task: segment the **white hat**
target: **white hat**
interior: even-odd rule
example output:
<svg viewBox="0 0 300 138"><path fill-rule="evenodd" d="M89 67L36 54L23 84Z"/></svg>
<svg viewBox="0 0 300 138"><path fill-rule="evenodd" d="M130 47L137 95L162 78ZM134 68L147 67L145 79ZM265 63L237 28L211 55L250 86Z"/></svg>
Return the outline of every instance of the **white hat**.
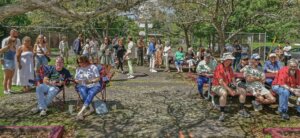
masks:
<svg viewBox="0 0 300 138"><path fill-rule="evenodd" d="M258 53L254 53L251 57L251 59L260 59L260 57Z"/></svg>
<svg viewBox="0 0 300 138"><path fill-rule="evenodd" d="M269 59L271 57L276 57L278 56L274 53L270 53L269 55Z"/></svg>
<svg viewBox="0 0 300 138"><path fill-rule="evenodd" d="M224 60L231 59L232 60L236 58L231 54L233 53L229 52L226 52L228 53L223 53L223 57L220 59L224 61Z"/></svg>

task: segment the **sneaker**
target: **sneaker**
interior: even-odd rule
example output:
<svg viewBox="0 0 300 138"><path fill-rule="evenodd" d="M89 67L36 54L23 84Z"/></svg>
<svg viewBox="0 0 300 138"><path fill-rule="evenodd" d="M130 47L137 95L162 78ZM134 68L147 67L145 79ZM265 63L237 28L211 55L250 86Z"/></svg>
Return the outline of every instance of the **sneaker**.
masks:
<svg viewBox="0 0 300 138"><path fill-rule="evenodd" d="M40 116L43 116L47 115L46 110L42 110L40 113Z"/></svg>
<svg viewBox="0 0 300 138"><path fill-rule="evenodd" d="M125 74L128 76L130 76L130 73Z"/></svg>
<svg viewBox="0 0 300 138"><path fill-rule="evenodd" d="M10 93L12 93L15 92L9 89L8 92Z"/></svg>
<svg viewBox="0 0 300 138"><path fill-rule="evenodd" d="M5 91L4 89L4 94L8 95L11 94L9 91Z"/></svg>
<svg viewBox="0 0 300 138"><path fill-rule="evenodd" d="M253 99L252 103L254 110L254 111L258 111L262 110L262 105L258 103L254 100Z"/></svg>
<svg viewBox="0 0 300 138"><path fill-rule="evenodd" d="M221 113L221 114L218 120L222 122L225 120L225 114Z"/></svg>
<svg viewBox="0 0 300 138"><path fill-rule="evenodd" d="M31 109L31 112L34 114L38 113L40 111L37 107L33 107L35 108Z"/></svg>
<svg viewBox="0 0 300 138"><path fill-rule="evenodd" d="M128 76L128 79L133 79L134 77L135 76L132 75Z"/></svg>
<svg viewBox="0 0 300 138"><path fill-rule="evenodd" d="M153 69L149 72L151 72L156 73L157 71Z"/></svg>
<svg viewBox="0 0 300 138"><path fill-rule="evenodd" d="M281 113L281 118L284 120L289 120L289 115L286 113Z"/></svg>
<svg viewBox="0 0 300 138"><path fill-rule="evenodd" d="M250 116L250 114L244 109L243 109L239 111L239 115L240 115L245 118L249 118Z"/></svg>

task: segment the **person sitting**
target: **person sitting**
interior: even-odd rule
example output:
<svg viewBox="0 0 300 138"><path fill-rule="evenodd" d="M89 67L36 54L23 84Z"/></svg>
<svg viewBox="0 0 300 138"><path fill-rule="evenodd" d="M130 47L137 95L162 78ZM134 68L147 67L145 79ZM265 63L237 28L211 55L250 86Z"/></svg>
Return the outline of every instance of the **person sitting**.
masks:
<svg viewBox="0 0 300 138"><path fill-rule="evenodd" d="M101 86L99 82L100 80L100 76L98 68L95 65L91 64L90 63L88 57L84 56L80 56L79 58L78 56L77 62L79 66L76 70L75 79L75 81L77 84L76 88L84 102L83 106L76 116L76 119L81 120L83 120L84 116L83 112L89 107L90 109L91 110L84 115L88 115L94 112L95 111L91 104L92 101L95 95L100 92L101 88Z"/></svg>
<svg viewBox="0 0 300 138"><path fill-rule="evenodd" d="M193 67L196 60L195 59L195 55L192 47L191 47L189 48L188 49L188 50L186 54L186 60L188 64L189 73L190 71L191 73L191 67L193 71Z"/></svg>
<svg viewBox="0 0 300 138"><path fill-rule="evenodd" d="M232 63L234 58L230 52L228 53L224 53L222 59L222 63L218 64L214 72L214 75L212 83L212 91L216 93L216 94L220 96L219 100L220 106L221 114L219 118L220 121L224 121L225 117L225 108L228 94L232 96L239 94L240 108L239 114L244 117L250 117L249 113L247 113L244 107L244 105L246 97L246 93L245 89L238 87L237 86L234 75L233 70L231 66Z"/></svg>
<svg viewBox="0 0 300 138"><path fill-rule="evenodd" d="M243 55L241 58L240 62L237 66L235 71L238 72L240 72L240 70L249 64L249 60L248 62L249 58L247 55Z"/></svg>
<svg viewBox="0 0 300 138"><path fill-rule="evenodd" d="M177 71L177 73L182 72L183 72L182 69L183 62L185 55L185 53L183 51L183 47L179 47L178 50L177 52L176 50L175 57L175 63Z"/></svg>
<svg viewBox="0 0 300 138"><path fill-rule="evenodd" d="M278 70L280 70L281 66L280 60L279 62L275 53L271 53L270 55L269 53L269 60L265 62L264 68L264 72L267 73L278 73ZM266 84L270 86L272 85L273 79L271 78L266 78Z"/></svg>
<svg viewBox="0 0 300 138"><path fill-rule="evenodd" d="M32 112L36 113L40 111L40 116L44 116L48 113L46 113L48 105L52 102L53 98L58 94L65 84L65 81L71 78L71 76L70 72L66 69L64 67L64 61L63 57L57 57L55 62L55 66L50 66L46 65L49 70L48 69L48 73L46 73L43 79L43 83L36 87L36 93L38 104L38 108L34 108L33 107Z"/></svg>
<svg viewBox="0 0 300 138"><path fill-rule="evenodd" d="M292 94L296 94L294 95L298 96L298 100L297 106L298 116L300 116L300 97L300 71L298 65L298 61L295 59L290 59L288 62L288 66L285 66L280 69L277 74L273 82L272 83L272 90L278 94L279 96L279 102L278 111L280 112L281 118L285 120L289 120L288 109L288 104L289 96Z"/></svg>
<svg viewBox="0 0 300 138"><path fill-rule="evenodd" d="M255 111L263 110L261 104L271 104L276 102L276 100L275 98L268 89L266 89L264 85L265 79L265 75L262 70L259 69L258 66L260 60L260 56L257 54L253 54L251 57L250 63L252 64L248 65L241 70L241 72L243 72L245 79L246 77L246 82L247 90L251 92L256 99L252 101L253 106Z"/></svg>
<svg viewBox="0 0 300 138"><path fill-rule="evenodd" d="M196 72L197 72L199 76L197 80L198 87L198 91L202 99L203 97L204 99L203 90L203 85L204 83L208 83L209 81L209 76L212 75L215 68L217 64L216 60L214 60L214 59L209 53L205 53L204 56L204 60L200 61L198 65L197 64Z"/></svg>

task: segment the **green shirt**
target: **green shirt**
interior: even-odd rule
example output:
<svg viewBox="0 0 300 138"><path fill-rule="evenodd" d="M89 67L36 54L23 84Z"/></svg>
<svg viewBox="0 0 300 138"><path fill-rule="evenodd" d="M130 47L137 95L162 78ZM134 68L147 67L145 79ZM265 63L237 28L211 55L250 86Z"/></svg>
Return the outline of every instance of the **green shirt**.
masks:
<svg viewBox="0 0 300 138"><path fill-rule="evenodd" d="M184 52L176 51L175 56L175 60L184 60L185 54Z"/></svg>

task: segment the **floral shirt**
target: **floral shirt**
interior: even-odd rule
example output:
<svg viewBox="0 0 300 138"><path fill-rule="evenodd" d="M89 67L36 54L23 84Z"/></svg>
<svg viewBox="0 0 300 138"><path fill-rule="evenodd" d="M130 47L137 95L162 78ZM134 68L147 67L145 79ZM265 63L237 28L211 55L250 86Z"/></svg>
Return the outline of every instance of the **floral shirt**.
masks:
<svg viewBox="0 0 300 138"><path fill-rule="evenodd" d="M262 68L256 67L258 68L253 68L252 66L248 65L246 66L240 71L243 72L244 77L252 76L255 77L261 78L265 78L265 75L261 69ZM255 82L246 82L246 85L250 87L259 88L264 86L265 85L261 83L263 82L257 81L253 81Z"/></svg>

